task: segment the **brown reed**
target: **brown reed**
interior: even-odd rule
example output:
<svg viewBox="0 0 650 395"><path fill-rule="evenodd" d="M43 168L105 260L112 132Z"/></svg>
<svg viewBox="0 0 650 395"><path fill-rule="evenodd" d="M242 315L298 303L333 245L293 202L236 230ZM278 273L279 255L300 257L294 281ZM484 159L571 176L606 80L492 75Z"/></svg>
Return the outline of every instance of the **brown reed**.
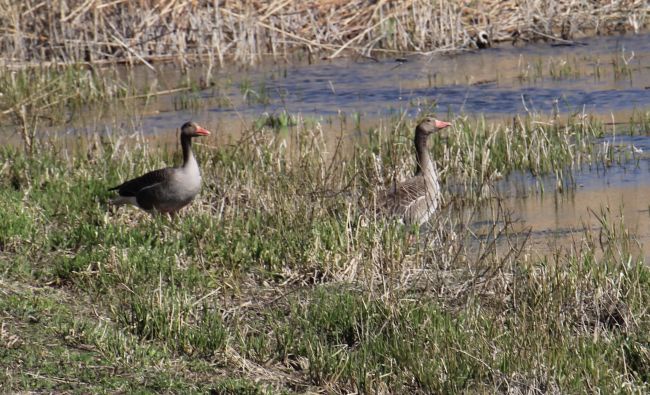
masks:
<svg viewBox="0 0 650 395"><path fill-rule="evenodd" d="M203 1L155 0L75 0L27 1L0 0L0 64L19 66L47 62L89 62L95 64L120 62L148 64L155 61L176 60L184 64L199 60L211 66L225 63L255 64L266 54L281 59L299 51L311 57L336 57L350 52L373 57L382 53L401 52L423 53L466 49L472 47L472 37L480 30L486 31L493 41L568 40L588 34L605 34L624 31L638 32L647 27L650 8L646 0L602 1L550 0L498 1L438 0L393 1L335 0L312 1L286 0Z"/></svg>

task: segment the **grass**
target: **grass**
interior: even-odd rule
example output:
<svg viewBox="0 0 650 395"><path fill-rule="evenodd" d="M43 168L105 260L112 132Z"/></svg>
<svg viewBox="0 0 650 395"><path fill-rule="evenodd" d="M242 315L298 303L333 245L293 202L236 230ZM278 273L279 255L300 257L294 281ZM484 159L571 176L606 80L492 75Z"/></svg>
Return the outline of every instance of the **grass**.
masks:
<svg viewBox="0 0 650 395"><path fill-rule="evenodd" d="M549 61L549 73L551 77L556 80L572 79L576 79L580 77L579 68L575 57L572 65L569 59L558 59Z"/></svg>
<svg viewBox="0 0 650 395"><path fill-rule="evenodd" d="M27 150L31 152L36 131L42 125L53 125L65 123L75 115L87 110L88 106L95 104L100 108L127 96L129 91L127 84L117 79L110 73L97 73L92 69L88 69L79 65L65 65L67 66L45 67L28 70L11 70L4 68L0 71L0 90L4 93L0 97L0 116L10 118L11 125L18 125L18 131Z"/></svg>
<svg viewBox="0 0 650 395"><path fill-rule="evenodd" d="M634 52L628 55L626 55L624 47L621 52L620 56L613 56L612 60L612 64L614 75L614 80L619 80L628 79L632 84L632 68L631 63L634 58Z"/></svg>
<svg viewBox="0 0 650 395"><path fill-rule="evenodd" d="M578 81L586 75L592 76L594 81L609 80L616 82L627 80L631 84L637 73L641 71L640 61L635 58L634 51L627 53L623 47L619 53L612 54L610 60L604 61L597 55L580 56L576 55L561 57L544 57L534 56L530 58L520 55L517 66L517 79L520 83L537 84L546 80L555 81L573 80ZM611 64L611 69L604 67L607 63Z"/></svg>
<svg viewBox="0 0 650 395"><path fill-rule="evenodd" d="M156 74L145 79L134 69L102 69L90 67L80 64L57 64L25 69L0 68L0 119L15 127L27 152L33 152L33 142L37 137L36 132L45 130L49 127L57 127L70 124L77 120L90 118L94 121L100 121L117 112L132 114L136 116L153 108L157 111L158 99L172 96L169 100L176 111L185 110L196 112L209 106L221 108L232 107L233 103L226 93L230 82L221 80L219 84L201 77L196 80L188 74L175 74L173 78ZM158 72L165 73L162 67Z"/></svg>
<svg viewBox="0 0 650 395"><path fill-rule="evenodd" d="M562 125L523 117L510 126L458 118L450 134L433 138L432 147L446 183L466 181L467 195L444 197L453 202L421 233L375 216L373 208L376 188L412 172L412 122L396 117L371 132L368 143L356 145L348 152L327 146L318 127L297 117L282 139L270 125L246 132L243 143L213 147L208 139L196 147L205 183L201 196L174 221L128 209L106 211L107 187L127 177L178 159L176 151L151 152L137 141L127 146L102 137L98 146L67 148L62 144L34 145L35 156L7 146L0 149L0 194L4 207L0 214L1 317L0 334L0 391L254 393L354 392L431 393L534 391L563 392L648 392L650 330L646 312L650 287L650 272L641 259L632 254L634 239L617 213L605 207L593 213L603 226L600 232L585 229L571 249L557 251L544 258L527 249L525 235L514 233L497 199L479 199L477 189L516 169L547 175L582 162L603 126L582 116ZM487 204L496 215L486 228L476 228L471 218Z"/></svg>

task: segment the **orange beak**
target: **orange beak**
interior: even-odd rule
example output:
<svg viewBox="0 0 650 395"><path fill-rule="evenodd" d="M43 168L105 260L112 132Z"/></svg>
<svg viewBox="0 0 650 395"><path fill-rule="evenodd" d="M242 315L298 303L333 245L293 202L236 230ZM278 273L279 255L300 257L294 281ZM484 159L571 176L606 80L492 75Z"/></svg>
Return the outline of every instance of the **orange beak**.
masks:
<svg viewBox="0 0 650 395"><path fill-rule="evenodd" d="M205 136L210 135L210 132L207 130L197 125L196 132L198 135Z"/></svg>
<svg viewBox="0 0 650 395"><path fill-rule="evenodd" d="M436 128L441 129L445 128L452 125L450 124L452 123L443 121L436 120L435 123Z"/></svg>

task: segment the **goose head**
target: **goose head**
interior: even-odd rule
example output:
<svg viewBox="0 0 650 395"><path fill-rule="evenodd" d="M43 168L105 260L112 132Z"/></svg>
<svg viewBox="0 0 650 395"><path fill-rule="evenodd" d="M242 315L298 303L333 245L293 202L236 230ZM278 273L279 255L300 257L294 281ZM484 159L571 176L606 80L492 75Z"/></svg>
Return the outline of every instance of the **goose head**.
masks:
<svg viewBox="0 0 650 395"><path fill-rule="evenodd" d="M203 128L197 124L193 122L187 122L181 126L181 135L190 137L205 136L209 135L210 133L209 131Z"/></svg>
<svg viewBox="0 0 650 395"><path fill-rule="evenodd" d="M445 128L452 125L449 122L441 121L431 117L427 117L422 120L417 126L416 130L425 134L429 135L437 131Z"/></svg>

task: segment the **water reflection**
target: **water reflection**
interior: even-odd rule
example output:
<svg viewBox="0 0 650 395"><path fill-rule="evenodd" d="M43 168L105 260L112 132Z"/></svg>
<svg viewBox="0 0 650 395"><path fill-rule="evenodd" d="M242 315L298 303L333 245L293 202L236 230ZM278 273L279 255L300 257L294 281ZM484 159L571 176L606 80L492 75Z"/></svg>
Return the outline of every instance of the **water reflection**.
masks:
<svg viewBox="0 0 650 395"><path fill-rule="evenodd" d="M609 211L612 220L622 218L624 224L641 246L639 255L650 260L650 161L644 159L610 167L594 166L590 169L584 168L574 174L575 188L559 192L555 187L556 180L552 177L537 178L521 173L515 173L497 185L495 195L502 198L501 202L515 222L514 229L520 232L530 232L529 248L540 255L552 253L559 247L570 249L580 238L575 235L583 232L584 228L599 231L601 227L597 217L604 211ZM479 216L478 221L489 221L491 213L487 207ZM634 140L640 145L649 145L650 139L644 137L643 144L638 137Z"/></svg>

